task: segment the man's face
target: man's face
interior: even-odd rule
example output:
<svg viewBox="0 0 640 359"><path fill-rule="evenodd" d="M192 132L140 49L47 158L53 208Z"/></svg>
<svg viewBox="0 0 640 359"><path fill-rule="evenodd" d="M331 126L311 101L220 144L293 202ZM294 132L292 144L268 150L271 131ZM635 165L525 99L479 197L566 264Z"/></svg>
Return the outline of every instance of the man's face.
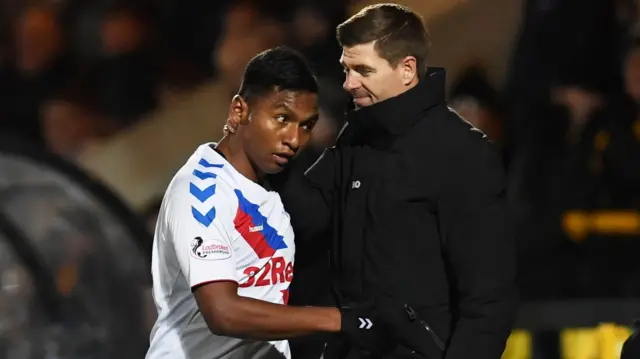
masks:
<svg viewBox="0 0 640 359"><path fill-rule="evenodd" d="M237 133L242 137L245 153L258 173L269 174L279 173L298 151L305 147L310 137L313 128L318 118L317 94L308 92L280 91L273 90L269 95L254 100L247 106L246 119L247 126L240 126Z"/></svg>
<svg viewBox="0 0 640 359"><path fill-rule="evenodd" d="M343 87L353 98L354 103L358 107L368 106L398 95L408 90L409 86L417 83L417 76L415 70L415 58L407 57L393 68L388 61L379 56L374 47L374 42L370 43L357 45L350 47L343 47L343 52L340 61L344 68L346 78Z"/></svg>

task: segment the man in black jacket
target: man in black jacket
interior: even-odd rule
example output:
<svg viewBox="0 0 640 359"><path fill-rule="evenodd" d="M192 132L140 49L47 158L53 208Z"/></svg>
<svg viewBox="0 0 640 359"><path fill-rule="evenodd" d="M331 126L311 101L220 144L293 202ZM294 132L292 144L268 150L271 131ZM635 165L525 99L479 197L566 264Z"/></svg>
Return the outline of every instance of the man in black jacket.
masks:
<svg viewBox="0 0 640 359"><path fill-rule="evenodd" d="M340 25L337 30L338 40L343 48L342 63L346 77L343 88L352 95L356 109L350 113L335 146L326 150L322 156L304 175L292 172L271 180L272 185L280 194L290 214L297 237L315 237L329 228L331 279L335 297L339 304L375 299L378 314L391 329L392 346L383 348L362 348L337 340L327 344L324 358L393 358L500 359L515 317L517 302L515 283L515 245L504 196L504 175L499 155L486 136L459 117L445 102L445 74L443 69L427 67L429 38L421 18L408 8L393 4L379 4L367 7Z"/></svg>

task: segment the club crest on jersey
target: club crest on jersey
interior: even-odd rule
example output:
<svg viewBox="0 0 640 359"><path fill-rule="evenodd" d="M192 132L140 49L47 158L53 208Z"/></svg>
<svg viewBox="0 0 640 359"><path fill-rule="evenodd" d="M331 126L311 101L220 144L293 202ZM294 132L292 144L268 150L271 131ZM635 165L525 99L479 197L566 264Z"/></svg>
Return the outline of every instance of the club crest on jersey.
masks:
<svg viewBox="0 0 640 359"><path fill-rule="evenodd" d="M229 246L218 240L204 240L200 237L195 237L190 244L191 249L190 254L193 258L205 260L220 260L230 258L231 254L231 250Z"/></svg>

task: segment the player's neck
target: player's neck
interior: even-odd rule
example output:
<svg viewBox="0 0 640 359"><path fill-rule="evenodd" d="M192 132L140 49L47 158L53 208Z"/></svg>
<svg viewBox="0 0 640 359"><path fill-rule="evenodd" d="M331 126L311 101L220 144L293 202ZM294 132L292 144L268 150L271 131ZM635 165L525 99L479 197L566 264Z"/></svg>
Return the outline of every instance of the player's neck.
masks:
<svg viewBox="0 0 640 359"><path fill-rule="evenodd" d="M216 149L220 151L231 165L241 174L247 178L259 184L260 184L264 176L259 170L254 167L240 144L233 140L228 136L226 136L217 144Z"/></svg>

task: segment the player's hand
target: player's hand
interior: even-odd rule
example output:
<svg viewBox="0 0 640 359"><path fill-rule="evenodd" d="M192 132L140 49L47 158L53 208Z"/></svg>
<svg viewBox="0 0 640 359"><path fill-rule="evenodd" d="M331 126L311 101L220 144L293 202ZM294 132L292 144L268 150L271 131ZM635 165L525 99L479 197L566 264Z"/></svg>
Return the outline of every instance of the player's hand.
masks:
<svg viewBox="0 0 640 359"><path fill-rule="evenodd" d="M373 352L380 352L389 337L385 325L377 319L374 302L369 302L365 303L350 303L339 308L341 315L341 332L353 346Z"/></svg>

